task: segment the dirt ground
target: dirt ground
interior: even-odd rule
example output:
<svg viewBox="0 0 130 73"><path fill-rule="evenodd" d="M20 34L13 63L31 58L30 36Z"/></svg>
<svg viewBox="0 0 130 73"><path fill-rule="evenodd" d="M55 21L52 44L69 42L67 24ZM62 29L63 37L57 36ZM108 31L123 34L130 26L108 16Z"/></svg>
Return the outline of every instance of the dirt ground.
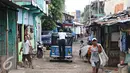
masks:
<svg viewBox="0 0 130 73"><path fill-rule="evenodd" d="M44 57L43 59L37 59L33 60L34 69L30 69L28 68L24 69L20 68L16 70L12 70L8 73L93 73L91 72L92 68L91 70L91 66L90 64L85 62L81 59L80 58L78 54L79 50L79 42L75 43L74 42L73 49L73 60L72 64L71 62L60 62L56 61L54 62L50 62L49 51L47 50L46 52L45 50ZM116 69L113 68L109 69L111 68L106 68L112 71L112 73L118 73L117 71L113 71ZM85 40L87 39L82 39ZM99 73L101 73L100 71Z"/></svg>

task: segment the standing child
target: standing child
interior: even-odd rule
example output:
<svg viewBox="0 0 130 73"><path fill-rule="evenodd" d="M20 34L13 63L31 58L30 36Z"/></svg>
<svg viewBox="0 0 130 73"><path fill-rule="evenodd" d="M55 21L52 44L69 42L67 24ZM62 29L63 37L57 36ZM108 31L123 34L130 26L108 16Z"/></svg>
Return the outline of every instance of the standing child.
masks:
<svg viewBox="0 0 130 73"><path fill-rule="evenodd" d="M79 55L81 58L81 49L84 45L84 41L82 40L80 42L80 46Z"/></svg>

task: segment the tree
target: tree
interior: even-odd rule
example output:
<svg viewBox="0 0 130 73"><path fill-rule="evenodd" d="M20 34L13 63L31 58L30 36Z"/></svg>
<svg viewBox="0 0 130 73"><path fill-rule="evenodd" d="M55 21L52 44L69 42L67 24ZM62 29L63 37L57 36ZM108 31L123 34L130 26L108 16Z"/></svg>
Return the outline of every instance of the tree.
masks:
<svg viewBox="0 0 130 73"><path fill-rule="evenodd" d="M49 15L47 16L46 14L42 16L41 20L42 18L42 26L43 30L51 30L55 28L56 26L57 21L61 21L62 19L63 14L63 10L65 2L65 0L51 0L51 4L49 4Z"/></svg>

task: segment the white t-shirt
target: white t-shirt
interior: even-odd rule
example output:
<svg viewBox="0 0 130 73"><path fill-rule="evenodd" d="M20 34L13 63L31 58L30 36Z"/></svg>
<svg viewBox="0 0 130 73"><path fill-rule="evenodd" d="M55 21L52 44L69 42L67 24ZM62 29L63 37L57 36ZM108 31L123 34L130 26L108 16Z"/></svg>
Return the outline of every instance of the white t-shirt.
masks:
<svg viewBox="0 0 130 73"><path fill-rule="evenodd" d="M66 35L67 36L65 32L60 32L58 33L60 41L61 39L65 39Z"/></svg>
<svg viewBox="0 0 130 73"><path fill-rule="evenodd" d="M27 39L27 41L22 43L23 50L23 54L29 54L30 46L31 46L29 41Z"/></svg>

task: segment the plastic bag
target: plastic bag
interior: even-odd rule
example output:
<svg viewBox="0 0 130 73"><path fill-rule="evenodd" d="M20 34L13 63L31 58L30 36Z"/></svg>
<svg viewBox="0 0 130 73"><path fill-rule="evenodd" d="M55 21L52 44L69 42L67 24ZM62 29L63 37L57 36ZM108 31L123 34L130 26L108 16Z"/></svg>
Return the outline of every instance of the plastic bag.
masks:
<svg viewBox="0 0 130 73"><path fill-rule="evenodd" d="M100 61L100 65L104 67L107 63L109 59L102 46L101 45L102 51L99 55ZM100 44L99 43L99 45L100 45Z"/></svg>
<svg viewBox="0 0 130 73"><path fill-rule="evenodd" d="M88 49L90 45L87 45L81 48L81 56L84 57L85 57L88 52Z"/></svg>

